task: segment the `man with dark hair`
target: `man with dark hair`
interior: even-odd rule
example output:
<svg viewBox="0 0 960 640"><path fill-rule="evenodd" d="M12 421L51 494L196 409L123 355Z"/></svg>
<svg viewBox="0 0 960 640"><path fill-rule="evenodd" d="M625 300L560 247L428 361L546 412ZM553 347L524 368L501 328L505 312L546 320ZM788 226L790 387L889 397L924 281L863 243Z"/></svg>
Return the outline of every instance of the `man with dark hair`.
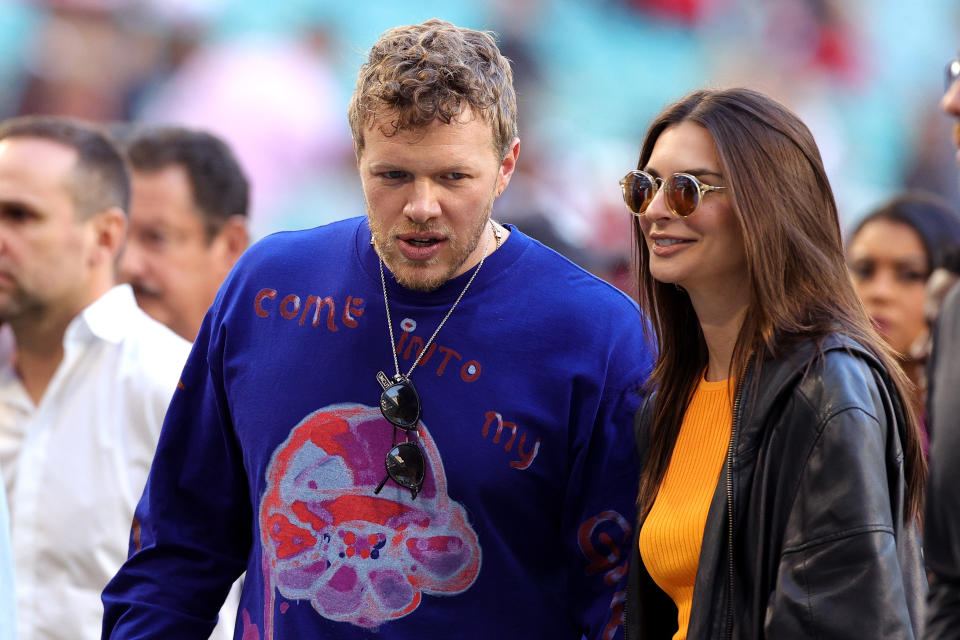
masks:
<svg viewBox="0 0 960 640"><path fill-rule="evenodd" d="M930 465L924 535L925 560L932 579L930 584L925 638L932 640L960 639L960 393L960 284L955 284L943 300L935 327L929 368L928 423L931 439L929 461ZM960 149L960 58L950 61L947 67L947 88L940 105L944 112L955 119L954 138L956 145ZM960 150L956 156L960 165Z"/></svg>
<svg viewBox="0 0 960 640"><path fill-rule="evenodd" d="M620 634L624 578L638 480L631 425L651 363L638 310L630 298L513 228L491 219L492 206L509 184L520 152L511 69L490 34L434 20L385 32L361 68L349 115L368 215L314 229L271 235L246 252L224 284L204 322L171 406L131 538L131 556L104 592L104 639L204 639L231 580L247 570L235 637L316 639L539 638L570 640L612 638Z"/></svg>
<svg viewBox="0 0 960 640"><path fill-rule="evenodd" d="M132 172L132 198L128 239L120 264L121 279L131 284L138 303L148 314L191 342L195 339L206 311L213 301L218 288L248 244L247 221L249 195L247 179L229 147L221 140L210 133L175 127L161 127L135 132L126 149Z"/></svg>
<svg viewBox="0 0 960 640"><path fill-rule="evenodd" d="M112 142L98 129L82 122L50 117L23 117L0 124L0 350L0 465L9 500L20 640L92 639L98 637L102 607L98 594L125 558L125 537L152 458L165 411L190 345L138 310L129 286L115 286L116 261L125 233L130 181L124 160Z"/></svg>

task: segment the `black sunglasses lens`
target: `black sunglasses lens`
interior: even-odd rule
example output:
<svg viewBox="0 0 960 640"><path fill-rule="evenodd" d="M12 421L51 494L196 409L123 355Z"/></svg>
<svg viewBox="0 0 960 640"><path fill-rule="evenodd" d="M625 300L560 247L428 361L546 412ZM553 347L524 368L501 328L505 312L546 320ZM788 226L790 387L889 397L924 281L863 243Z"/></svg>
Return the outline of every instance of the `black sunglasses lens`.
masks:
<svg viewBox="0 0 960 640"><path fill-rule="evenodd" d="M386 469L389 476L399 485L405 488L418 491L423 484L425 472L425 460L419 447L414 442L403 442L391 448L386 457Z"/></svg>
<svg viewBox="0 0 960 640"><path fill-rule="evenodd" d="M670 179L666 189L667 202L671 210L678 216L685 217L693 213L699 205L700 197L700 188L696 181L690 177L679 174L674 174Z"/></svg>
<svg viewBox="0 0 960 640"><path fill-rule="evenodd" d="M383 415L389 422L405 430L411 430L415 428L421 413L421 407L418 395L412 384L407 381L393 384L381 394L380 403L380 408Z"/></svg>
<svg viewBox="0 0 960 640"><path fill-rule="evenodd" d="M640 214L644 212L655 194L655 186L648 176L642 173L630 173L625 179L623 191L624 199L628 207L633 213Z"/></svg>

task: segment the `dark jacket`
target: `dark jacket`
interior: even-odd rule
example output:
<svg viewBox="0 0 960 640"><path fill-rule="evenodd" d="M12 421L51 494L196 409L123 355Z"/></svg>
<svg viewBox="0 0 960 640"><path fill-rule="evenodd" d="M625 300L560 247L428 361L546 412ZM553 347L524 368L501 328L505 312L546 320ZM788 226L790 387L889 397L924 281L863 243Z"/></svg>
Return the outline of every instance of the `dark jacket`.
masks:
<svg viewBox="0 0 960 640"><path fill-rule="evenodd" d="M688 639L918 638L926 587L915 525L903 521L905 490L903 454L896 425L904 420L901 401L880 362L850 338L830 334L818 346L811 342L800 343L787 358L766 361L756 370L749 371L736 397L731 443L708 514L694 590ZM669 639L677 628L677 610L668 596L656 586L645 569L637 549L636 526L625 615L628 639ZM641 460L647 455L650 397L638 413L636 429Z"/></svg>
<svg viewBox="0 0 960 640"><path fill-rule="evenodd" d="M944 300L937 322L930 367L928 405L929 426L931 435L930 466L925 527L925 558L932 577L928 602L925 637L929 640L960 640L960 360L957 356L960 351L960 285L956 285Z"/></svg>

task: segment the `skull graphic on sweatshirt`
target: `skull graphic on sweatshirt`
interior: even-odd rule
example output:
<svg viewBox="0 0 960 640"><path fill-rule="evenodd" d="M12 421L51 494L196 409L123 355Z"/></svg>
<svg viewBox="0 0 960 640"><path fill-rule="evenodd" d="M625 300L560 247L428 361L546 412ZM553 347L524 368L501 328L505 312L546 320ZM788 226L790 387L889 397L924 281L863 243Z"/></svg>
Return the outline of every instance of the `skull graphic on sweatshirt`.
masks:
<svg viewBox="0 0 960 640"><path fill-rule="evenodd" d="M378 495L373 492L384 476L384 458L392 443L393 429L377 409L358 404L338 405L319 410L306 417L274 452L268 468L267 489L260 503L259 524L268 597L264 622L269 639L277 595L290 600L309 601L321 617L371 628L415 611L424 594L454 595L470 588L480 571L481 553L476 534L467 521L463 507L448 497L442 461L432 438L421 421L415 436L426 458L426 476L420 493L412 500L410 492L389 481Z"/></svg>

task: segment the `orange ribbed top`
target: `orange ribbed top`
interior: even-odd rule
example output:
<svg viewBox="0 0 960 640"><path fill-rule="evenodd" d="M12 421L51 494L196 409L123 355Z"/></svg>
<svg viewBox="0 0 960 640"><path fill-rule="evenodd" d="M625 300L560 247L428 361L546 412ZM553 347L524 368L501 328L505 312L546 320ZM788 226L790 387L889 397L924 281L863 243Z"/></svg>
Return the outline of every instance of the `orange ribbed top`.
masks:
<svg viewBox="0 0 960 640"><path fill-rule="evenodd" d="M707 515L724 461L731 433L732 423L731 391L726 380L711 382L702 379L694 393L684 416L670 462L652 507L642 527L639 538L639 549L645 566L652 579L671 597L678 609L679 629L672 640L684 640L687 635L694 585Z"/></svg>

